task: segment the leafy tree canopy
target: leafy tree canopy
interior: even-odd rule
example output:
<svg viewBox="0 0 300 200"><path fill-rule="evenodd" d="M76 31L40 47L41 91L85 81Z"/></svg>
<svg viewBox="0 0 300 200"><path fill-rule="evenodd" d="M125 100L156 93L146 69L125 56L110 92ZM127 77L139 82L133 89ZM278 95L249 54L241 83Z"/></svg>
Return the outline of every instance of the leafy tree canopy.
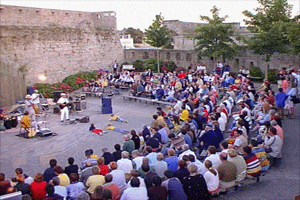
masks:
<svg viewBox="0 0 300 200"><path fill-rule="evenodd" d="M208 22L208 25L198 25L195 30L196 34L195 39L197 39L197 42L195 46L195 50L198 51L199 55L203 56L207 56L217 58L223 55L223 59L233 57L238 51L238 46L232 38L234 36L234 32L230 24L225 24L223 23L228 16L220 17L219 14L220 9L215 6L210 10L212 14L212 19L208 16L200 16L201 20Z"/></svg>
<svg viewBox="0 0 300 200"><path fill-rule="evenodd" d="M126 29L125 34L130 34L134 41L134 43L142 43L143 36L143 32L139 29L135 29L131 27L130 27Z"/></svg>
<svg viewBox="0 0 300 200"><path fill-rule="evenodd" d="M149 28L145 30L145 35L146 39L145 41L146 43L151 45L151 46L159 48L160 47L166 48L166 47L170 46L171 40L172 42L171 32L163 23L164 18L161 13L160 14L155 16L155 20L153 20L153 22L149 27Z"/></svg>

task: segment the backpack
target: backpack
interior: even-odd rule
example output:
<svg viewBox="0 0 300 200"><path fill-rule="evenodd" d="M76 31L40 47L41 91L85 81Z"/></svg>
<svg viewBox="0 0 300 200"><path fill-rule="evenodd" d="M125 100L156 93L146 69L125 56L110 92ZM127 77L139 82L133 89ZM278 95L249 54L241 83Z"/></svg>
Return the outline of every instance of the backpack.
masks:
<svg viewBox="0 0 300 200"><path fill-rule="evenodd" d="M89 117L85 116L87 117L84 117L78 121L80 121L80 123L88 123L89 121Z"/></svg>

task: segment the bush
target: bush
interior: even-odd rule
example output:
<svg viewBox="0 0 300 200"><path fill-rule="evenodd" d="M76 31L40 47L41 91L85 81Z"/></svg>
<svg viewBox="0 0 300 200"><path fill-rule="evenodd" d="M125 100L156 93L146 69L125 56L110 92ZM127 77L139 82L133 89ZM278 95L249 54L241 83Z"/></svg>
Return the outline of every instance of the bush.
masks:
<svg viewBox="0 0 300 200"><path fill-rule="evenodd" d="M133 67L135 67L135 71L140 72L144 71L144 65L145 65L144 61L140 60L137 60L133 62Z"/></svg>
<svg viewBox="0 0 300 200"><path fill-rule="evenodd" d="M151 58L145 61L144 69L142 70L151 69L151 71L156 72L157 72L157 59L155 58ZM164 66L163 65L163 61L160 60L159 63L160 63L160 67Z"/></svg>
<svg viewBox="0 0 300 200"><path fill-rule="evenodd" d="M269 69L268 72L268 80L273 83L277 83L277 71L273 69Z"/></svg>
<svg viewBox="0 0 300 200"><path fill-rule="evenodd" d="M177 67L177 65L172 61L166 61L163 63L163 67L161 68L162 70L160 71L164 71L164 70L173 72Z"/></svg>
<svg viewBox="0 0 300 200"><path fill-rule="evenodd" d="M249 71L250 71L250 76L252 77L256 77L263 78L264 76L264 75L259 67L251 67Z"/></svg>

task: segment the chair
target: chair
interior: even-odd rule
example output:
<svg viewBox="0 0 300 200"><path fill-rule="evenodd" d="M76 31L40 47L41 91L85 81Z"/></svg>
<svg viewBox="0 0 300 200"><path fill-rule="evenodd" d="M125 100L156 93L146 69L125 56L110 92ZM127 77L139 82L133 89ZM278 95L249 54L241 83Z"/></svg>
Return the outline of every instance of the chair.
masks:
<svg viewBox="0 0 300 200"><path fill-rule="evenodd" d="M52 107L50 106L55 106L58 104L52 101L54 100L52 98L48 98L47 101L48 106ZM49 107L49 109L50 109L50 108Z"/></svg>

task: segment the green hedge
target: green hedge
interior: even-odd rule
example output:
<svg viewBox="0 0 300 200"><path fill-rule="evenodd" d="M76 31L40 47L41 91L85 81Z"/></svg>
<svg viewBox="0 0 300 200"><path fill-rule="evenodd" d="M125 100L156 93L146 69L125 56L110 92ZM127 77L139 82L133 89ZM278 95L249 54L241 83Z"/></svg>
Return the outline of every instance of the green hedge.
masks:
<svg viewBox="0 0 300 200"><path fill-rule="evenodd" d="M157 59L155 58L149 58L151 59L143 60L137 60L132 63L132 64L135 68L135 71L141 72L146 70L151 69L151 71L156 72L157 72ZM164 61L160 60L159 63L160 68L160 72L163 72L163 70L172 71L174 71L177 67L177 65L172 61Z"/></svg>
<svg viewBox="0 0 300 200"><path fill-rule="evenodd" d="M256 77L263 78L264 76L264 72L263 74L260 67L252 67L249 69L250 73L251 78L252 77Z"/></svg>

